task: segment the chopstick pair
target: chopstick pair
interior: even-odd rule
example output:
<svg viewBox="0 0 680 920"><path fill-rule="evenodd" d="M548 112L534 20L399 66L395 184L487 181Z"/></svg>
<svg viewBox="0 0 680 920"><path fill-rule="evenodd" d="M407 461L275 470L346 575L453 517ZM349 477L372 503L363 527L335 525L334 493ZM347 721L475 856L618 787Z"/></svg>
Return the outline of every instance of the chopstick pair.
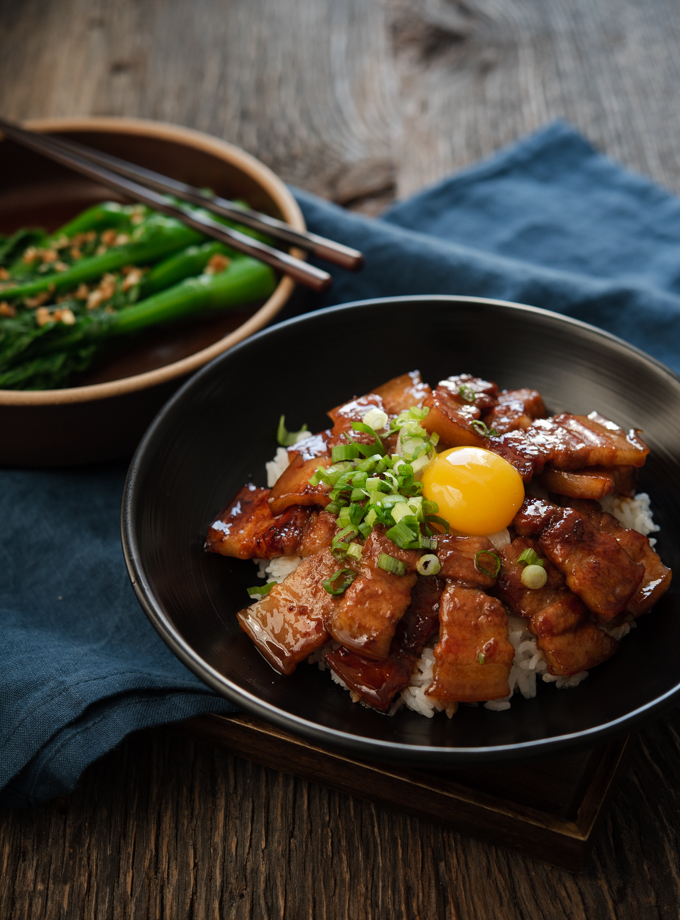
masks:
<svg viewBox="0 0 680 920"><path fill-rule="evenodd" d="M311 233L296 230L289 225L270 216L250 209L243 209L227 199L206 195L199 189L73 141L31 131L0 118L0 129L5 136L132 199L182 221L189 226L269 265L318 292L326 290L332 282L331 274L209 218L194 214L170 203L160 193L169 194L214 213L261 231L282 242L298 247L345 269L356 270L363 265L363 256L359 251Z"/></svg>

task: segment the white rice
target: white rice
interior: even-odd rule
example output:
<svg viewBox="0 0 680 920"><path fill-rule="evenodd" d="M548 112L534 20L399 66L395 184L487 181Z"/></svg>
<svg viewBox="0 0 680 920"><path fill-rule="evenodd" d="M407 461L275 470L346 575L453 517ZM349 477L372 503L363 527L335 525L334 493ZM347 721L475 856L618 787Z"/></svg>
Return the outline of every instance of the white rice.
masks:
<svg viewBox="0 0 680 920"><path fill-rule="evenodd" d="M486 709L498 712L510 709L512 696L518 691L526 699L536 697L538 676L546 683L554 683L557 689L568 689L576 686L588 676L587 670L564 678L547 673L547 662L524 618L508 615L508 637L516 651L509 677L510 695L504 699L488 701L483 704ZM403 706L428 718L443 710L450 719L457 710L457 703L444 704L426 695L433 678L435 637L423 651L408 685L397 698L388 715L393 715ZM633 498L606 496L601 502L603 509L613 515L625 529L634 529L647 536L661 529L654 523L648 493L639 493ZM281 583L303 560L298 555L265 560L254 560L258 565L258 577ZM361 700L325 662L325 654L340 646L334 642L321 647L308 657L308 663L314 664L321 670L329 670L333 681L349 692L354 703ZM271 462L266 463L267 484L270 489L289 464L288 451L280 446ZM636 625L634 618L628 614L617 626L600 627L618 641L630 632ZM512 542L507 528L488 536L497 551ZM650 537L650 542L653 546L656 541Z"/></svg>
<svg viewBox="0 0 680 920"><path fill-rule="evenodd" d="M605 511L613 515L625 529L634 529L646 536L660 530L659 526L654 523L650 502L650 496L646 493L639 493L633 498L617 496L605 496L600 503ZM656 543L655 538L650 538L650 542L653 547Z"/></svg>

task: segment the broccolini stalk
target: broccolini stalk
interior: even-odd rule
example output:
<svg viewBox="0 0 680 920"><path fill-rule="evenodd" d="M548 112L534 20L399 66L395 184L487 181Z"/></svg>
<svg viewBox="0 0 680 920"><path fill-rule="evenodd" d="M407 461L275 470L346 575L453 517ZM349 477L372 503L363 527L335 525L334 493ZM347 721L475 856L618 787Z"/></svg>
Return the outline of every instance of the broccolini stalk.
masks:
<svg viewBox="0 0 680 920"><path fill-rule="evenodd" d="M81 259L64 271L46 274L38 278L32 278L13 287L2 289L3 298L9 300L34 296L45 291L55 293L77 287L81 283L86 283L128 264L144 264L201 241L203 236L180 221L158 214L154 214L133 230L130 242L110 249L103 254Z"/></svg>
<svg viewBox="0 0 680 920"><path fill-rule="evenodd" d="M190 246L172 255L154 266L144 279L141 286L141 296L146 297L177 283L189 277L201 274L214 255L222 255L230 259L236 255L235 251L217 241L210 241L198 246Z"/></svg>
<svg viewBox="0 0 680 920"><path fill-rule="evenodd" d="M0 389L50 389L64 386L71 374L87 368L102 346L127 334L140 332L157 325L201 313L247 303L268 297L275 288L276 279L271 267L249 257L239 256L222 272L190 278L116 313L99 310L71 318L71 323L51 322L39 327L34 313L25 312L0 324Z"/></svg>
<svg viewBox="0 0 680 920"><path fill-rule="evenodd" d="M24 252L26 248L32 245L37 245L46 239L45 231L38 228L22 228L10 236L2 240L0 244L0 266L5 267L9 267L20 253Z"/></svg>

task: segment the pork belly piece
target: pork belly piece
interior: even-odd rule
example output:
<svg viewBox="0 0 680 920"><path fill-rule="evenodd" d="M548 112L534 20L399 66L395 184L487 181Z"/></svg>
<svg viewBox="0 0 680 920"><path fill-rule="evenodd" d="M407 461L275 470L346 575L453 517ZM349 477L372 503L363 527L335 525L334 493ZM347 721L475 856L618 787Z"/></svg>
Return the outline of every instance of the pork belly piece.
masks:
<svg viewBox="0 0 680 920"><path fill-rule="evenodd" d="M253 604L238 613L239 623L255 644L260 652L276 670L285 675L291 674L299 663L316 649L329 641L326 623L339 602L338 598L324 590L323 581L337 572L339 566L329 549L307 558L281 583L274 586L269 593Z"/></svg>
<svg viewBox="0 0 680 920"><path fill-rule="evenodd" d="M205 545L207 551L241 559L263 559L297 554L308 523L310 510L297 505L291 505L278 517L273 516L268 500L271 490L247 484L238 491L234 499L213 523L208 532Z"/></svg>
<svg viewBox="0 0 680 920"><path fill-rule="evenodd" d="M493 553L497 555L493 545L486 536L438 535L437 540L437 555L441 568L439 575L443 578L454 580L462 584L487 589L494 586L496 579L484 573L481 569L492 571L497 564L496 560L485 556L479 556L479 566L475 566L475 559L479 553Z"/></svg>
<svg viewBox="0 0 680 920"><path fill-rule="evenodd" d="M332 437L336 438L344 432L351 432L353 437L352 422L361 421L366 414L373 409L384 409L383 398L375 393L370 393L338 406L327 412L333 422Z"/></svg>
<svg viewBox="0 0 680 920"><path fill-rule="evenodd" d="M648 537L634 530L623 528L613 516L601 509L600 505L594 502L571 500L568 505L587 517L592 525L602 532L611 535L634 561L644 566L644 575L637 590L627 605L625 609L636 618L649 611L666 592L670 586L673 572L663 564L660 558L651 545Z"/></svg>
<svg viewBox="0 0 680 920"><path fill-rule="evenodd" d="M606 622L624 610L638 588L644 576L644 566L634 561L613 537L596 529L585 516L569 507L560 511L539 537L540 547L548 558L565 576L568 587L582 599L591 612L602 622Z"/></svg>
<svg viewBox="0 0 680 920"><path fill-rule="evenodd" d="M288 449L289 461L290 463L300 454L304 462L316 457L322 457L329 456L328 441L331 435L331 430L329 429L316 434L312 434L296 442L292 447Z"/></svg>
<svg viewBox="0 0 680 920"><path fill-rule="evenodd" d="M384 659L388 657L397 624L409 606L412 589L416 581L415 568L421 552L401 549L378 530L374 529L365 542L357 579L347 588L328 625L329 631L335 640L345 647L371 659ZM390 573L378 567L379 556L384 553L405 563L407 567L406 575L401 576Z"/></svg>
<svg viewBox="0 0 680 920"><path fill-rule="evenodd" d="M511 430L527 429L535 419L544 417L546 413L544 402L539 392L532 389L523 388L515 390L502 390L498 395L496 406L483 416L483 420L489 429L494 429L498 435Z"/></svg>
<svg viewBox="0 0 680 920"><path fill-rule="evenodd" d="M485 437L472 426L473 422L481 420L482 414L489 412L496 404L497 384L469 375L457 375L441 381L424 404L429 409L429 413L421 423L422 427L431 433L436 432L439 436L439 449L445 449L457 446L485 446Z"/></svg>
<svg viewBox="0 0 680 920"><path fill-rule="evenodd" d="M305 526L297 554L303 557L310 556L330 546L337 531L337 517L324 511L312 510Z"/></svg>
<svg viewBox="0 0 680 920"><path fill-rule="evenodd" d="M560 515L560 507L546 500L527 494L511 525L519 536L532 536L540 534L551 522L555 518Z"/></svg>
<svg viewBox="0 0 680 920"><path fill-rule="evenodd" d="M470 702L491 700L507 697L510 693L508 679L514 656L514 649L508 638L507 616L504 606L497 598L489 596L479 589L465 587L452 583L442 594L440 605L440 639L434 650L435 661L433 681L427 691L427 695L444 702Z"/></svg>
<svg viewBox="0 0 680 920"><path fill-rule="evenodd" d="M618 642L593 624L583 602L567 588L564 577L543 555L536 539L518 537L512 543L501 550L502 565L496 592L512 613L527 619L530 630L536 636L538 648L544 652L550 674L560 676L569 676L591 668L611 657L618 648ZM548 581L541 589L526 588L521 580L523 567L517 560L529 547L543 559Z"/></svg>
<svg viewBox="0 0 680 920"><path fill-rule="evenodd" d="M369 433L354 430L353 423L363 421L364 417L373 409L380 409L386 411L382 397L375 393L370 393L355 399L332 410L328 413L334 422L327 445L329 450L338 445L350 443L349 439L359 444L368 445L374 443L374 437ZM398 433L385 434L381 432L380 436L388 453L392 453L396 445Z"/></svg>
<svg viewBox="0 0 680 920"><path fill-rule="evenodd" d="M594 412L585 417L565 413L549 418L535 420L527 429L511 431L487 439L486 448L501 455L516 468L525 481L541 473L547 464L559 470L572 471L594 466L643 466L649 449L636 430L626 432L613 422Z"/></svg>
<svg viewBox="0 0 680 920"><path fill-rule="evenodd" d="M421 407L432 392L428 384L424 383L418 370L401 375L376 388L372 392L376 395L380 396L383 401L384 410L388 415L395 416L401 412L415 406Z"/></svg>
<svg viewBox="0 0 680 920"><path fill-rule="evenodd" d="M439 628L439 602L446 583L435 576L420 577L414 586L409 607L397 626L390 648L389 657L381 661L373 660L341 647L327 654L325 660L334 672L341 678L358 700L381 712L388 712L396 696L407 686L420 655L428 640Z"/></svg>
<svg viewBox="0 0 680 920"><path fill-rule="evenodd" d="M576 471L557 470L547 465L536 481L549 492L574 498L598 500L609 494L620 494L632 497L635 493L637 474L637 468L632 466L602 467L591 467Z"/></svg>
<svg viewBox="0 0 680 920"><path fill-rule="evenodd" d="M552 465L559 469L578 469L584 466L629 466L640 467L644 465L649 449L636 429L632 429L626 432L615 423L596 412L592 412L585 416L563 413L553 417L553 421L581 441L587 454L587 460L577 465L571 456L563 457L559 455L550 458Z"/></svg>
<svg viewBox="0 0 680 920"><path fill-rule="evenodd" d="M313 457L304 461L302 454L298 453L277 481L272 489L268 500L273 515L279 515L292 505L316 505L324 507L331 501L328 495L329 487L323 483L313 486L308 482L318 467L329 467L332 463L330 455Z"/></svg>

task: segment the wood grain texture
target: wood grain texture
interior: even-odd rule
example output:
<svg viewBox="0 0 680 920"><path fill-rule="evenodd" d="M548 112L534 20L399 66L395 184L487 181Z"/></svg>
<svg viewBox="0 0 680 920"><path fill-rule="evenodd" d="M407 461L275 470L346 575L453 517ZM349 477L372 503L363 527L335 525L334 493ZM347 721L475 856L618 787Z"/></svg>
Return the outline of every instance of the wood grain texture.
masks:
<svg viewBox="0 0 680 920"><path fill-rule="evenodd" d="M373 214L397 195L407 195L557 117L568 118L608 154L680 192L680 123L677 116L679 18L675 0L397 0L21 0L0 0L0 110L8 119L78 114L123 115L162 119L198 128L239 144L294 183ZM437 826L241 760L218 749L158 731L136 735L88 770L71 798L33 810L0 812L0 918L267 918L445 918L449 920L677 920L679 906L680 716L677 712L646 730L620 783L586 872L578 877Z"/></svg>

